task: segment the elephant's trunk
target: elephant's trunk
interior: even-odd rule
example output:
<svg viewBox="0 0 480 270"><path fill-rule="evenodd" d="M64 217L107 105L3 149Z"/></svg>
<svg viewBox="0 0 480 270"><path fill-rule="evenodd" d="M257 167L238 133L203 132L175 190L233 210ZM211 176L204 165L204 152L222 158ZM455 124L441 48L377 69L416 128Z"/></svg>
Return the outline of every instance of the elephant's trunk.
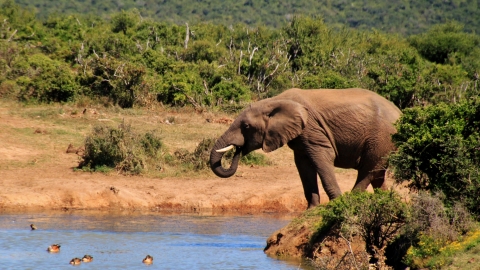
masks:
<svg viewBox="0 0 480 270"><path fill-rule="evenodd" d="M210 166L213 172L219 177L226 178L230 177L235 174L241 154L241 151L237 146L235 152L230 168L224 169L221 162L223 155L229 150L224 149L231 145L229 145L224 142L223 138L220 138L215 144L211 152L210 157Z"/></svg>

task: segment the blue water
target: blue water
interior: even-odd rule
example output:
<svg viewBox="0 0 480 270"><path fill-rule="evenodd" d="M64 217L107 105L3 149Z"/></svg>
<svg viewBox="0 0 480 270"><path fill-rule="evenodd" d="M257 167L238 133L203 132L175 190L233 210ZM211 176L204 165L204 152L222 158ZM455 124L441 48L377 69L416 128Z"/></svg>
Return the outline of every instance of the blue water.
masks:
<svg viewBox="0 0 480 270"><path fill-rule="evenodd" d="M73 267L95 269L156 269L302 269L307 267L301 261L295 260L287 261L269 257L263 252L268 236L288 223L292 217L282 217L270 215L256 216L212 216L130 212L70 211L68 212L21 213L0 213L0 269L69 269ZM81 257L86 254L93 255L94 261L75 266L68 264L73 257ZM61 244L61 252L54 254L45 251L50 244ZM154 257L153 265L143 265L142 260L148 254ZM39 228L35 231L29 230L31 222Z"/></svg>

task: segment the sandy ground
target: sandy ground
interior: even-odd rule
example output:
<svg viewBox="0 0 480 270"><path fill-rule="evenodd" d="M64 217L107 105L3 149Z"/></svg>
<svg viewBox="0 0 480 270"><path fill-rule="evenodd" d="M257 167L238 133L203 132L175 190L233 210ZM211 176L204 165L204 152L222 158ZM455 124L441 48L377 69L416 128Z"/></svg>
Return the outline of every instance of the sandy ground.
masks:
<svg viewBox="0 0 480 270"><path fill-rule="evenodd" d="M183 178L179 177L153 178L137 176L129 176L113 173L108 175L101 173L93 173L74 171L79 159L76 154L66 154L67 142L64 148L48 149L54 157L47 162L37 162L35 157L47 150L29 148L5 132L0 132L0 210L50 209L99 209L103 210L114 209L173 211L184 212L239 213L244 214L270 212L285 213L302 211L307 207L300 180L293 161L293 153L286 147L268 154L270 159L274 161L275 165L266 167L250 166L240 166L235 176L227 179L218 178L212 173L197 177ZM0 124L4 129L19 128L30 125L32 120L0 112ZM357 172L352 170L338 170L337 179L342 190L347 191L352 188ZM328 198L322 189L321 197L322 203L328 202ZM8 166L19 163L26 166Z"/></svg>
<svg viewBox="0 0 480 270"><path fill-rule="evenodd" d="M55 209L135 209L169 210L184 212L238 212L244 214L266 212L302 212L306 207L302 186L294 164L285 164L266 167L240 166L235 176L227 179L222 179L215 176L196 178L152 178L111 174L79 172L72 169L78 165L77 155L63 153L59 151L58 155L62 157L63 162L49 166L38 166L1 171L0 190L0 209L24 209L28 208ZM346 192L352 188L357 171L344 170L336 175L341 189ZM24 158L29 155L10 153L3 148L0 153L1 157ZM322 189L321 198L323 203L327 202L328 198ZM9 150L13 152L20 150L13 148Z"/></svg>

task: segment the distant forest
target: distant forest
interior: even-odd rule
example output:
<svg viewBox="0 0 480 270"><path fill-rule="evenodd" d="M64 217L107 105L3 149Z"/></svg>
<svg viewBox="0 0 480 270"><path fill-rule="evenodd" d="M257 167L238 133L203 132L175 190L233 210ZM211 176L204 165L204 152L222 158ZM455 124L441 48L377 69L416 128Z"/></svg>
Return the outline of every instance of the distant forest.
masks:
<svg viewBox="0 0 480 270"><path fill-rule="evenodd" d="M73 14L96 15L107 19L116 12L136 8L143 17L151 18L157 21L173 22L179 24L189 23L194 24L207 21L228 26L240 23L252 26L265 26L279 29L295 15L316 16L332 27L340 28L345 26L362 30L370 30L375 29L384 32L408 35L425 32L430 26L451 21L456 21L465 25L464 30L468 32L480 33L480 0L428 0L424 1L404 0L377 1L373 0L285 0L281 1L267 0L140 0L123 0L109 1L87 0L15 0L16 3L24 7L33 8L39 19L45 19L52 14Z"/></svg>

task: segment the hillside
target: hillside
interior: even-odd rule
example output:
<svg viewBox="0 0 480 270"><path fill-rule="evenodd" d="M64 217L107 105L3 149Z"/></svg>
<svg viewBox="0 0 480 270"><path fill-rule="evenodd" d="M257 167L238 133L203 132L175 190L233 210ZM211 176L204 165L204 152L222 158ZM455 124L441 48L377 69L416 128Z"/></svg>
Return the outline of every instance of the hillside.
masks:
<svg viewBox="0 0 480 270"><path fill-rule="evenodd" d="M61 14L71 14L76 13L97 15L108 18L112 13L135 8L139 10L143 17L148 17L160 21L168 21L180 24L206 21L229 25L240 23L251 25L263 25L276 28L281 27L295 15L317 16L323 18L326 23L338 27L347 26L351 28L369 30L373 28L386 32L405 34L403 35L425 32L430 26L454 20L462 23L469 32L480 32L480 11L477 1L458 0L450 1L435 0L429 1L400 0L390 1L356 0L333 1L329 0L290 0L286 1L258 0L227 1L219 0L196 1L186 0L171 1L137 0L101 1L91 0L60 0L56 1L38 0L14 0L22 6L33 8L40 18L45 18L54 13Z"/></svg>

